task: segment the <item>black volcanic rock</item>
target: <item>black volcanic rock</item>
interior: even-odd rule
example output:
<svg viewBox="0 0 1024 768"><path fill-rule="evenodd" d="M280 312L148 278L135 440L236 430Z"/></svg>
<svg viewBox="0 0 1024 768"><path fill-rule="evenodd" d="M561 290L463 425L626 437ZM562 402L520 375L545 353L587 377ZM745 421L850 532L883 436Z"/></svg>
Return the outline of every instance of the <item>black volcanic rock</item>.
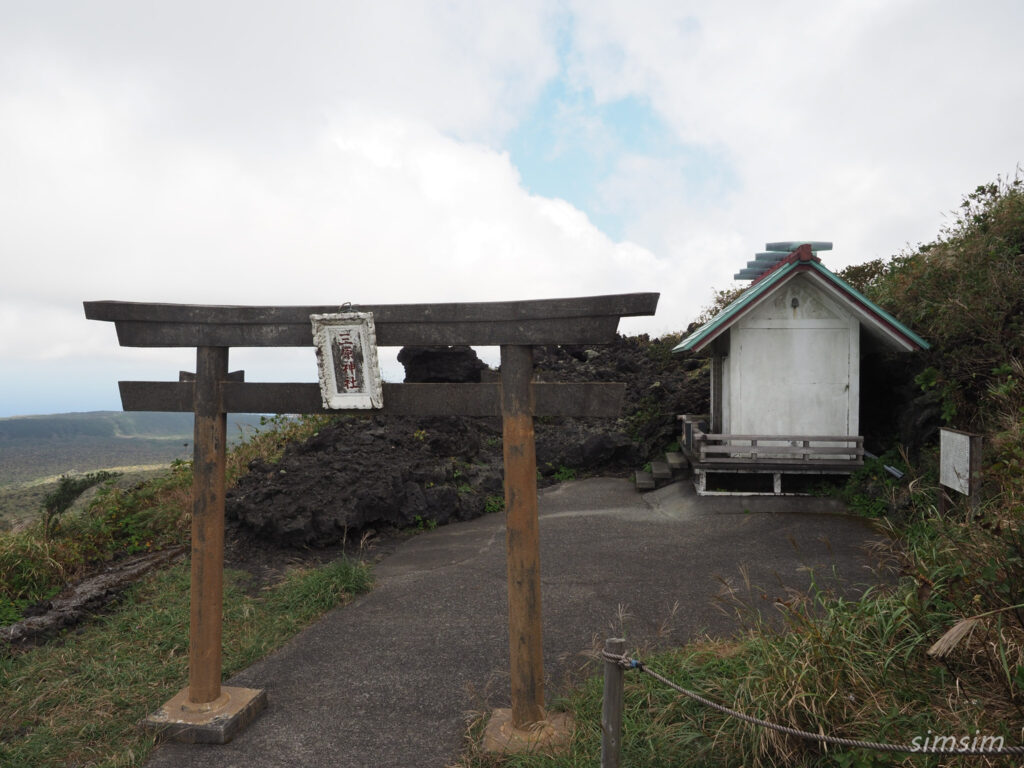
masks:
<svg viewBox="0 0 1024 768"><path fill-rule="evenodd" d="M326 546L353 539L369 528L418 526L433 520L438 524L475 517L503 506L501 422L498 418L387 417L379 415L343 415L303 443L290 444L277 463L256 462L228 493L227 516L243 528L278 543L295 546ZM619 338L608 346L537 347L534 351L536 379L544 381L623 381L627 386L621 415L613 419L536 418L535 431L540 485L550 484L567 469L579 474L628 474L677 439L676 414L707 410L708 386L703 359L670 356L671 342L652 341L644 337ZM470 348L404 348L399 357L407 367L406 381L478 381L486 367Z"/></svg>
<svg viewBox="0 0 1024 768"><path fill-rule="evenodd" d="M471 347L463 346L409 347L402 347L397 357L398 361L403 364L406 373L404 381L408 383L429 383L433 382L472 383L481 382L481 371L487 368Z"/></svg>

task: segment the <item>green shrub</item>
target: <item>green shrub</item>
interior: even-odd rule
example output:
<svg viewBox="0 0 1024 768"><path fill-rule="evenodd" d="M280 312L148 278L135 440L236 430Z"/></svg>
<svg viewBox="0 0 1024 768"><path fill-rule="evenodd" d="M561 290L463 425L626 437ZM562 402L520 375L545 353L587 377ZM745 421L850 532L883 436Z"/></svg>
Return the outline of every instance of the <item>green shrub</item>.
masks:
<svg viewBox="0 0 1024 768"><path fill-rule="evenodd" d="M552 476L555 481L559 482L563 482L576 479L577 475L577 471L572 468L560 465Z"/></svg>
<svg viewBox="0 0 1024 768"><path fill-rule="evenodd" d="M62 475L58 481L56 489L46 495L43 500L44 516L43 536L49 539L61 515L87 490L100 483L116 478L120 473L105 471L100 471L78 476Z"/></svg>
<svg viewBox="0 0 1024 768"><path fill-rule="evenodd" d="M821 488L825 492L840 498L854 512L868 518L880 518L894 513L907 503L906 482L895 477L884 468L889 465L906 474L909 470L904 457L894 448L877 458L865 458L863 466L850 476L844 484L838 488Z"/></svg>
<svg viewBox="0 0 1024 768"><path fill-rule="evenodd" d="M933 242L897 256L884 265L872 261L862 275L853 277L872 299L910 325L932 344L933 349L921 357L926 362L917 382L924 389L934 389L942 394L943 415L950 421L955 417L961 429L992 430L992 407L997 406L999 387L1007 383L1005 369L1009 361L1024 359L1024 181L1018 176L978 187L964 199L951 224ZM841 274L850 277L852 267Z"/></svg>

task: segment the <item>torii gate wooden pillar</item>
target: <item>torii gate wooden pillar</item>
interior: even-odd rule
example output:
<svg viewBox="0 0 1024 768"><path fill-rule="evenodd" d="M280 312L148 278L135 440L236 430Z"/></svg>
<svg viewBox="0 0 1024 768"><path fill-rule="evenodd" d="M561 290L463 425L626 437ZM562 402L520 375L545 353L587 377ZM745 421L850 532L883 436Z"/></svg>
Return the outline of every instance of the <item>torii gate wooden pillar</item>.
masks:
<svg viewBox="0 0 1024 768"><path fill-rule="evenodd" d="M534 416L610 417L619 414L625 384L533 382L533 345L601 344L613 342L621 316L654 315L659 293L641 293L593 297L511 302L364 306L345 306L345 310L372 312L379 346L498 345L501 350L501 384L383 384L384 407L373 412L398 415L502 416L504 446L512 722L520 730L544 720L543 663ZM195 347L198 353L196 374L182 373L178 382L118 382L125 411L192 411L195 418L189 685L149 719L150 726L181 740L225 743L250 722L265 705L264 691L221 687L221 634L227 413L323 413L318 383L247 383L242 372L228 373L229 347L313 346L310 315L335 313L339 307L253 306L214 306L100 301L84 303L86 318L114 322L122 347Z"/></svg>

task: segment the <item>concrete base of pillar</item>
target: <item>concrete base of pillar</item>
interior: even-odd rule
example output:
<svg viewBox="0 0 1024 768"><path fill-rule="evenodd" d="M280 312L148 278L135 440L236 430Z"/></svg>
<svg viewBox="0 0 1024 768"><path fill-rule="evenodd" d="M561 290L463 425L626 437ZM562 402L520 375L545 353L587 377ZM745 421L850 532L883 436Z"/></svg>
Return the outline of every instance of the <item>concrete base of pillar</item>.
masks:
<svg viewBox="0 0 1024 768"><path fill-rule="evenodd" d="M163 739L180 742L222 744L227 743L254 721L267 704L267 698L265 690L235 687L222 687L222 696L208 705L197 705L189 701L187 687L140 723L144 729L158 734Z"/></svg>
<svg viewBox="0 0 1024 768"><path fill-rule="evenodd" d="M512 718L512 710L508 708L498 708L492 714L485 730L482 747L484 751L495 753L510 753L541 752L551 754L562 754L568 751L574 723L570 715L566 713L550 713L545 720L519 728L515 727Z"/></svg>

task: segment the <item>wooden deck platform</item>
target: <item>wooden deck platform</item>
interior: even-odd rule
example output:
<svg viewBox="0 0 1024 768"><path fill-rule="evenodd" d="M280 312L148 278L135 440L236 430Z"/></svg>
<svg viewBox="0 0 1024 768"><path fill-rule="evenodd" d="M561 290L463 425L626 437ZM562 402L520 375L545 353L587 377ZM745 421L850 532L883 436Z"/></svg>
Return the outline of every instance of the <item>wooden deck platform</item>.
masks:
<svg viewBox="0 0 1024 768"><path fill-rule="evenodd" d="M685 426L681 447L693 470L695 488L700 495L724 494L747 495L785 495L799 491L788 490L783 482L785 476L822 476L851 474L863 465L863 436L827 435L768 435L704 433L693 417L680 417ZM760 476L771 481L771 488L756 478L734 483L735 490L714 490L709 482L709 475L721 480L723 476Z"/></svg>

